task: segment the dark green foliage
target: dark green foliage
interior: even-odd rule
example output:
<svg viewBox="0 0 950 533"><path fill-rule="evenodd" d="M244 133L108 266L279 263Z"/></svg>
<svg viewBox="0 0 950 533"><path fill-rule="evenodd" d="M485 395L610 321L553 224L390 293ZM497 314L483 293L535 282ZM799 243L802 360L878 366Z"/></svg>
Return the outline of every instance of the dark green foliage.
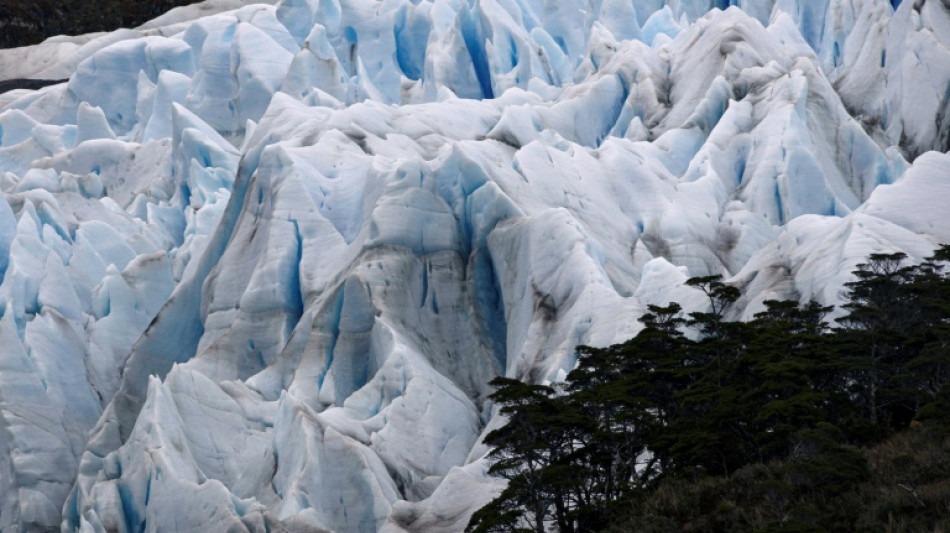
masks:
<svg viewBox="0 0 950 533"><path fill-rule="evenodd" d="M950 454L945 445L950 426L950 277L944 269L950 260L950 247L943 246L922 264L909 266L904 254L874 254L854 272L855 280L845 285L845 312L834 329L824 318L833 310L813 302L770 301L750 322L730 322L724 318L741 293L715 276L692 279L687 283L709 296L708 310L683 317L680 305L650 306L638 337L608 348L579 347L577 366L559 386L537 386L506 379L496 379L493 397L510 422L487 436L486 442L494 447L492 473L510 480L507 491L472 517L469 532L710 531L928 531L945 526L950 510ZM915 437L927 453L890 454L909 427L927 427ZM905 481L893 481L899 470L883 466L889 460L903 464Z"/></svg>
<svg viewBox="0 0 950 533"><path fill-rule="evenodd" d="M576 521L578 509L584 508L586 492L584 471L588 466L589 459L583 455L583 444L593 430L593 422L588 419L578 405L566 401L566 397L556 388L539 385L529 385L516 380L497 378L490 383L497 389L490 398L503 406L501 412L509 417L509 423L487 435L486 443L494 447L491 453L493 463L489 473L511 480L508 488L498 499L473 517L477 532L515 531L512 510L520 510L520 515L528 525L525 531L544 532L544 523L553 519L563 531L574 531L572 524Z"/></svg>
<svg viewBox="0 0 950 533"><path fill-rule="evenodd" d="M896 434L887 440L870 448L861 449L835 442L835 435L817 437L820 445L808 453L772 462L746 465L728 476L706 477L696 480L669 478L629 508L627 515L604 531L612 533L645 532L855 532L926 532L947 531L950 526L950 441L932 428L920 426Z"/></svg>

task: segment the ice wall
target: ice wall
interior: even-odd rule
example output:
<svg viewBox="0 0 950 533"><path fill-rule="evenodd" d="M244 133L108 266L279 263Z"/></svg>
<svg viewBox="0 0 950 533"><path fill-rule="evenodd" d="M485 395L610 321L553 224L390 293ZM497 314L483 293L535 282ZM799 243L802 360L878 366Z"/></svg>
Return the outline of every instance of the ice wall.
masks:
<svg viewBox="0 0 950 533"><path fill-rule="evenodd" d="M150 36L118 32L90 49L65 84L0 97L0 452L0 531L60 529L67 531L203 530L385 532L455 532L501 487L487 475L480 436L499 422L485 383L498 374L533 381L558 380L571 369L577 344L607 345L633 336L646 305L676 301L697 309L705 298L683 284L689 276L722 273L746 290L737 316L752 316L768 298L814 298L832 304L853 266L875 251L901 251L919 259L950 236L942 215L950 174L946 133L950 9L936 1L836 0L715 1L603 0L288 0L181 20Z"/></svg>

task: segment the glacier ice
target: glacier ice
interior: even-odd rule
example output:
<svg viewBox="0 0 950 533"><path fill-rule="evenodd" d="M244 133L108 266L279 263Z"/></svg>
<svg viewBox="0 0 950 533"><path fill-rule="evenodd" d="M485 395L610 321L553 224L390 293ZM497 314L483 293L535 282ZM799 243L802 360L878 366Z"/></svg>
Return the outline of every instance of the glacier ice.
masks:
<svg viewBox="0 0 950 533"><path fill-rule="evenodd" d="M538 382L559 380L571 369L577 344L606 345L632 336L647 305L675 302L701 310L705 296L684 284L689 276L721 273L745 291L734 316L750 318L766 299L791 298L836 303L851 270L871 252L901 251L918 260L950 236L942 203L950 196L950 57L950 8L942 1L834 0L284 0L273 2L210 0L131 30L51 41L21 50L0 51L2 73L70 78L67 83L0 96L0 530L110 531L233 530L239 531L458 532L473 511L502 489L488 474L482 435L503 421L486 397L496 374Z"/></svg>

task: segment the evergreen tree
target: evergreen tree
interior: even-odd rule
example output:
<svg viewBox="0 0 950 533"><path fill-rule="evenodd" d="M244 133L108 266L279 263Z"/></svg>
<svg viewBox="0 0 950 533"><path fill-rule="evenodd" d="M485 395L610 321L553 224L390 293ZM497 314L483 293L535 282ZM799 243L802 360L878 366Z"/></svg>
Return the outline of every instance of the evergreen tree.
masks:
<svg viewBox="0 0 950 533"><path fill-rule="evenodd" d="M950 246L944 245L939 248L921 266L913 282L912 291L917 295L921 310L920 319L911 332L919 349L907 364L908 371L913 377L913 388L917 398L915 403L918 407L918 418L940 419L950 421L950 276L947 269L950 264Z"/></svg>
<svg viewBox="0 0 950 533"><path fill-rule="evenodd" d="M725 321L725 312L740 296L739 290L722 282L720 275L688 279L687 284L704 292L709 300L709 310L705 312L692 312L686 324L698 332L699 340L683 344L678 362L679 366L672 371L679 386L674 396L676 416L670 419L649 443L651 450L665 458L667 474L676 471L729 472L742 463L742 457L755 451L754 440L748 430L748 421L752 415L748 406L741 402L742 391L747 388L748 377L739 372L739 361L748 340L748 326L742 323Z"/></svg>
<svg viewBox="0 0 950 533"><path fill-rule="evenodd" d="M788 455L794 434L825 419L834 412L836 391L841 386L840 370L823 350L824 338L828 325L823 319L832 308L810 302L803 306L793 301L765 301L766 310L756 314L752 327L754 334L748 347L744 373L751 377L751 384L741 399L744 404L754 406L755 412L752 421L760 461Z"/></svg>
<svg viewBox="0 0 950 533"><path fill-rule="evenodd" d="M919 272L917 267L904 265L907 256L902 253L888 254L872 254L867 263L860 264L854 274L856 279L845 284L848 302L843 306L849 313L838 320L845 327L845 331L839 331L839 351L843 351L842 357L851 360L853 392L860 401L868 423L881 429L885 426L894 428L906 426L913 417L916 406L908 390L913 388L913 381L908 371L908 364L919 348L910 332L921 316L919 296L911 288Z"/></svg>
<svg viewBox="0 0 950 533"><path fill-rule="evenodd" d="M584 480L584 465L577 460L577 448L583 444L585 435L590 433L590 421L567 400L557 387L527 384L514 379L496 378L490 383L497 390L489 397L501 406L500 413L508 417L508 423L488 434L484 442L494 448L490 453L492 465L488 473L508 479L509 484L505 491L489 506L475 513L467 530L481 533L504 531L522 531L545 532L545 523L554 522L562 533L572 533L579 503L577 495Z"/></svg>
<svg viewBox="0 0 950 533"><path fill-rule="evenodd" d="M568 376L567 385L570 401L593 425L580 454L585 461L589 495L579 501L580 531L598 531L609 523L618 508L623 508L631 493L653 480L662 470L659 455L647 451L647 441L653 433L665 426L672 417L675 376L669 369L679 364L676 355L686 340L679 328L684 322L677 304L665 307L649 306L650 312L641 318L645 328L638 336L623 344L603 349L578 347L578 365Z"/></svg>

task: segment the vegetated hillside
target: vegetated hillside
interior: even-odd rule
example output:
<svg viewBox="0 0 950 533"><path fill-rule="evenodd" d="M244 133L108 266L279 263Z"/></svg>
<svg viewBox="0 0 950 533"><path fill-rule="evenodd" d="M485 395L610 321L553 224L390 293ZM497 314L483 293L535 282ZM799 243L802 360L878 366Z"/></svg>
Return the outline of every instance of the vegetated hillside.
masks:
<svg viewBox="0 0 950 533"><path fill-rule="evenodd" d="M192 4L196 0L150 0L146 1L106 0L76 0L65 2L53 0L36 0L25 2L18 0L0 0L0 48L9 48L36 44L51 36L63 34L72 35L111 30L121 27L135 27L162 14L175 7Z"/></svg>
<svg viewBox="0 0 950 533"><path fill-rule="evenodd" d="M733 531L806 532L839 531L924 532L947 531L950 526L950 440L945 422L934 422L915 425L870 448L839 447L835 450L822 450L817 454L746 466L727 476L670 479L628 508L626 515L605 531L611 533L639 532L644 533L676 531L689 532Z"/></svg>
<svg viewBox="0 0 950 533"><path fill-rule="evenodd" d="M641 319L646 327L635 339L604 349L580 347L578 364L563 383L536 386L505 378L494 379L494 395L509 423L489 433L484 442L493 447L491 472L510 481L500 496L475 514L468 530L478 533L496 533L526 530L559 532L630 531L651 532L792 531L946 531L950 524L950 390L950 302L949 247L943 247L924 264L907 266L905 254L873 254L854 273L856 279L845 284L847 301L835 328L823 319L832 307L794 301L765 301L766 309L747 322L725 322L722 314L742 295L739 289L707 276L688 281L709 296L711 312L692 312L685 318L679 305L655 306Z"/></svg>

